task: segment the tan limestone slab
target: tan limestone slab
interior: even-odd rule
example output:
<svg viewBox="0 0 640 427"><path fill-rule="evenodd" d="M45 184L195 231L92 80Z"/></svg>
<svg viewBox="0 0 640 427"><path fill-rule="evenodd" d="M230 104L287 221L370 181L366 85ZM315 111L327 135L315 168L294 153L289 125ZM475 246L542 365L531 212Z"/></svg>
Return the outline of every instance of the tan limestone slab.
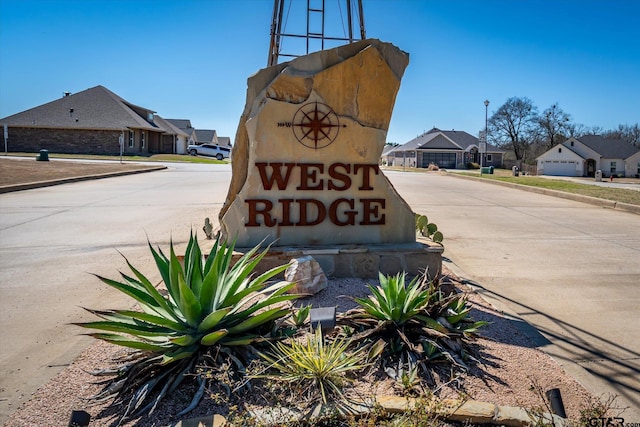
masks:
<svg viewBox="0 0 640 427"><path fill-rule="evenodd" d="M246 100L252 103L249 111L245 110L246 130L241 135L242 166L247 168L246 174L240 171L238 180L233 178L221 223L223 235L237 239L238 246L249 247L265 242L279 246L292 245L366 244L415 242L414 214L377 166L399 85L399 78L409 58L402 52L379 42L365 45L351 57L336 60L334 51L325 51L295 60L280 70L262 93ZM332 138L326 137L324 142L333 141L328 145L320 148L312 146L292 121L297 117L308 117L309 112L299 113L304 106L323 106L322 114L331 113ZM277 171L287 178L285 186L277 185L267 179ZM304 219L315 217L324 218L320 224L306 224ZM250 214L251 208L264 213ZM331 64L325 69L315 69L327 64ZM234 176L237 163L234 156Z"/></svg>

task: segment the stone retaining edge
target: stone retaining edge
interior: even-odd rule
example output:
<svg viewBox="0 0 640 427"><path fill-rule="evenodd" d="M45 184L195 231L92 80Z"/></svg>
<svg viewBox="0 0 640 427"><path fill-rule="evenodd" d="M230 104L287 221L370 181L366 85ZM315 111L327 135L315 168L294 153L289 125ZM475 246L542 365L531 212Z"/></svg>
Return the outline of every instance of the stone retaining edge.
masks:
<svg viewBox="0 0 640 427"><path fill-rule="evenodd" d="M461 401L452 399L445 399L439 402L441 406L444 420L461 422L468 424L487 424L517 427L533 425L552 424L559 427L570 425L565 419L551 413L535 413L519 407L503 406L472 400ZM258 410L251 413L252 417L256 419L258 425L271 426L302 419L302 414L297 411L285 408L275 408L271 410ZM401 414L416 407L418 399L393 396L378 396L375 403L391 414ZM183 420L170 425L170 427L197 427L201 426L222 427L231 427L224 416L217 414L205 416ZM363 415L370 411L371 405L362 404L355 410Z"/></svg>
<svg viewBox="0 0 640 427"><path fill-rule="evenodd" d="M487 179L455 173L447 173L447 176L453 176L459 178L467 179L489 183L522 190L571 200L608 208L620 210L640 215L640 206L636 205L588 196L564 192L556 190L530 186L509 182L500 181L491 179Z"/></svg>

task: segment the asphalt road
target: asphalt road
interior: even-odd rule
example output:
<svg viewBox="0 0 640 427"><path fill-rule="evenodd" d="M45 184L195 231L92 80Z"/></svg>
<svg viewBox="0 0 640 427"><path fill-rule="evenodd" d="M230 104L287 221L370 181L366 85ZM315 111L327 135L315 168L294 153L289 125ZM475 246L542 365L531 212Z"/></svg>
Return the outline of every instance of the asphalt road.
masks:
<svg viewBox="0 0 640 427"><path fill-rule="evenodd" d="M640 335L636 324L640 299L640 216L504 187L433 174L388 172L389 178L416 212L426 214L445 234L445 255L456 272L484 287L484 294L507 313L517 315L538 328L543 334L531 333L541 347L564 365L579 381L598 394L611 391L620 396L621 403L640 408ZM91 340L77 335L83 331L67 324L90 318L79 306L109 308L128 305L128 301L87 273L91 272L113 277L126 267L116 248L147 273L155 273L148 256L147 239L166 248L170 235L178 246L186 243L190 227L199 231L206 217L217 218L231 176L229 165L172 164L166 171L10 193L0 197L0 422L42 384L71 362ZM640 416L626 412L626 422L640 422Z"/></svg>

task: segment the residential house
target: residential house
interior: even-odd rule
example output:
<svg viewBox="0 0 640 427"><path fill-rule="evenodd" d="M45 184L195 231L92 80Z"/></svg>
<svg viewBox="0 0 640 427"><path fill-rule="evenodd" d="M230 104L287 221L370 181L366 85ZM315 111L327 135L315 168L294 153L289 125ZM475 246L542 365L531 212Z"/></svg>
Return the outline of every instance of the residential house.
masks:
<svg viewBox="0 0 640 427"><path fill-rule="evenodd" d="M381 159L380 164L383 165L388 165L390 159L393 160L393 155L389 156L389 153L394 150L397 146L398 145L385 145L381 154Z"/></svg>
<svg viewBox="0 0 640 427"><path fill-rule="evenodd" d="M219 137L216 130L197 129L195 130L196 140L196 144L200 145L205 144L212 144L214 145L231 147L231 142L230 137Z"/></svg>
<svg viewBox="0 0 640 427"><path fill-rule="evenodd" d="M167 121L175 126L188 135L187 141L187 145L191 145L196 143L196 139L195 128L191 124L190 119L165 119Z"/></svg>
<svg viewBox="0 0 640 427"><path fill-rule="evenodd" d="M454 169L465 169L472 163L481 164L487 166L501 167L504 153L505 152L487 143L487 152L483 154L481 163L480 143L479 139L463 131L445 131L434 128L404 144L387 151L383 151L383 161L392 166L403 166L426 168L433 164L441 168Z"/></svg>
<svg viewBox="0 0 640 427"><path fill-rule="evenodd" d="M196 140L196 145L208 144L212 144L217 145L217 133L215 130L197 129L195 130Z"/></svg>
<svg viewBox="0 0 640 427"><path fill-rule="evenodd" d="M604 177L636 177L640 176L640 150L627 142L619 139L607 139L600 135L586 135L578 138L573 137L553 147L537 157L537 174L542 175L565 176L582 176L593 177L599 169Z"/></svg>
<svg viewBox="0 0 640 427"><path fill-rule="evenodd" d="M190 134L187 133L179 128L169 121L155 114L154 119L154 123L165 131L162 136L162 145L164 150L170 150L161 152L169 152L177 154L187 154L187 147Z"/></svg>
<svg viewBox="0 0 640 427"><path fill-rule="evenodd" d="M159 126L160 120L153 110L132 104L101 85L73 94L65 92L62 98L22 112L0 119L0 125L8 125L8 151L17 152L36 152L43 149L59 153L107 154L129 154L174 153L174 146L166 141L172 139L172 128Z"/></svg>
<svg viewBox="0 0 640 427"><path fill-rule="evenodd" d="M216 130L196 129L192 127L190 120L186 119L165 119L169 122L184 132L188 134L187 145L194 145L211 144L231 147L231 141L230 137L218 137Z"/></svg>
<svg viewBox="0 0 640 427"><path fill-rule="evenodd" d="M226 146L231 147L231 138L229 137L225 137L219 136L217 137L218 141L218 144L221 146Z"/></svg>

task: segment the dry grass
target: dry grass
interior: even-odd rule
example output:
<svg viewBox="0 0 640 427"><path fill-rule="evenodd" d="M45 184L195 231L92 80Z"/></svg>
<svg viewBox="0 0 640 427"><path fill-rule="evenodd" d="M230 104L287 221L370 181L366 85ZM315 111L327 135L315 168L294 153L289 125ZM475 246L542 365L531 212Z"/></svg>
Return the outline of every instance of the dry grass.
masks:
<svg viewBox="0 0 640 427"><path fill-rule="evenodd" d="M16 159L0 158L0 186L4 186L80 177L84 176L105 174L155 168L159 165L154 164L150 165L127 163L86 163L54 160L50 161L37 161L34 159Z"/></svg>

